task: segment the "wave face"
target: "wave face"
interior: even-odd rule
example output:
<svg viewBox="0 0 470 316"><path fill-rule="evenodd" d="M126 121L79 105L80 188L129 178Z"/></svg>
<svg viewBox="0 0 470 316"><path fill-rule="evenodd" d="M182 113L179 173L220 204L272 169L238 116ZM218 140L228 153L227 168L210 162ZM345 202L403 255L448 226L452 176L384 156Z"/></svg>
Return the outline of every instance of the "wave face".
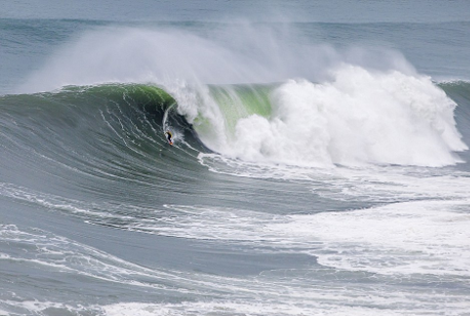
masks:
<svg viewBox="0 0 470 316"><path fill-rule="evenodd" d="M0 106L2 133L2 159L5 166L4 178L14 183L27 171L42 174L35 184L40 187L48 173L56 175L57 185L64 185L63 181L75 187L87 186L90 181L103 186L98 180L112 181L132 175L136 176L135 181L144 183L152 178L178 176L178 170L169 175L164 166L176 159L183 165L196 166L196 155L207 150L186 120L175 112L175 100L163 90L154 86L131 84L115 84L88 87L67 87L57 92L47 92L34 94L8 95L0 98ZM169 152L164 133L168 129L173 131L175 141L181 145L176 151ZM186 177L192 177L189 171Z"/></svg>

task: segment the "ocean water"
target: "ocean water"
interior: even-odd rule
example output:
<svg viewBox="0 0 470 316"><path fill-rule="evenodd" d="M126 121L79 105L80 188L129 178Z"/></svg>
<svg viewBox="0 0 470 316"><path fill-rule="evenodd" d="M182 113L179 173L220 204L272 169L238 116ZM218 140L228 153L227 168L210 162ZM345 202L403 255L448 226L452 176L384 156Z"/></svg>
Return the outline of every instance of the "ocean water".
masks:
<svg viewBox="0 0 470 316"><path fill-rule="evenodd" d="M464 1L102 1L65 2L49 0L40 2L0 0L0 315L354 315L470 315L470 58L470 2ZM174 135L174 146L168 144L163 133L169 129Z"/></svg>

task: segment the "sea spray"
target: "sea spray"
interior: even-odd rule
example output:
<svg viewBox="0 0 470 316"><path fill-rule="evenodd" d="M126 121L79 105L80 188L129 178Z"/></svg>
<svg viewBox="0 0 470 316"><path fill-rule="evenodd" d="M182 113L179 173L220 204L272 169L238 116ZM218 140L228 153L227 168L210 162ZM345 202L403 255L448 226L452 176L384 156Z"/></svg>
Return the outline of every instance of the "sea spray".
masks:
<svg viewBox="0 0 470 316"><path fill-rule="evenodd" d="M93 85L107 83L151 83L163 85L185 82L191 84L256 84L277 83L294 78L303 78L313 82L321 82L331 78L330 70L343 62L358 65L368 69L387 70L394 69L407 74L416 72L400 52L389 49L373 47L346 47L340 48L324 43L305 38L301 31L288 24L221 23L208 25L202 24L196 29L187 28L183 25L154 25L135 27L101 26L84 32L71 39L50 56L43 66L34 71L18 89L20 93L29 92L48 91L61 88L66 85Z"/></svg>

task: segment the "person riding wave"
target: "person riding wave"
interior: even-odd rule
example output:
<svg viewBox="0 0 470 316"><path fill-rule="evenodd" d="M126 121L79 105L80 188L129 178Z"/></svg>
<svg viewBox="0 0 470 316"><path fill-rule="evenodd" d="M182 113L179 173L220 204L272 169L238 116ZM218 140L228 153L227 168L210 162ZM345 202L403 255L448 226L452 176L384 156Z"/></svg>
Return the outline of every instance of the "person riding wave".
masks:
<svg viewBox="0 0 470 316"><path fill-rule="evenodd" d="M169 130L165 132L165 134L170 145L173 145L172 134Z"/></svg>

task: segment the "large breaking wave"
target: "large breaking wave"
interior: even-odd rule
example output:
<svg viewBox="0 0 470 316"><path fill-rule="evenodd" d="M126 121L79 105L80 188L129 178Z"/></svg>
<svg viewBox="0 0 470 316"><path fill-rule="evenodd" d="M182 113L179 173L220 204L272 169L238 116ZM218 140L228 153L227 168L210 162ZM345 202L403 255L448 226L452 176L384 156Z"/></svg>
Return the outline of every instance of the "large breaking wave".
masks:
<svg viewBox="0 0 470 316"><path fill-rule="evenodd" d="M402 55L394 51L368 48L352 48L340 50L326 45L306 44L288 31L237 25L237 33L230 29L231 39L226 38L227 32L220 31L209 36L202 31L196 34L170 28L163 30L120 28L106 28L88 32L55 54L43 68L31 76L20 91L48 91L71 85L75 87L40 96L54 99L59 95L74 98L86 96L79 107L89 107L97 93L100 103L106 103L108 108L118 108L132 99L132 106L151 114L158 133L143 136L150 146L164 142L161 132L170 127L177 136L177 144L203 151L207 149L229 157L256 162L281 163L305 166L326 167L337 165L391 164L429 166L440 166L458 163L460 159L455 153L468 149L455 125L454 112L457 105L431 78L418 74ZM140 133L138 128L116 133L122 143L132 143L133 133ZM121 123L129 119L123 110L113 112L114 121ZM133 117L129 126L137 124L143 117ZM164 111L170 112L170 122L164 122ZM111 97L102 94L104 88ZM149 102L154 108L149 110Z"/></svg>

